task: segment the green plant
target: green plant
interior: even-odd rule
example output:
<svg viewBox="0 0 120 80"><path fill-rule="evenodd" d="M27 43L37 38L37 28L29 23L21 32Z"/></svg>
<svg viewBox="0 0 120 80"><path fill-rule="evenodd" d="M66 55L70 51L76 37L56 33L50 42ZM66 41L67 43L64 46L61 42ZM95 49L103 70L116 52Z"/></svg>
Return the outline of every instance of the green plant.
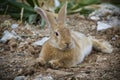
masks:
<svg viewBox="0 0 120 80"><path fill-rule="evenodd" d="M76 4L75 0L70 0L72 1L68 2L67 11L68 9L68 14L81 13L79 14L87 15L93 11L95 11L90 9L85 9L86 6L94 4L98 4L101 3L100 0L81 0L77 3ZM61 6L59 7L54 11L58 12ZM62 5L63 5L63 4L62 3Z"/></svg>
<svg viewBox="0 0 120 80"><path fill-rule="evenodd" d="M31 24L35 23L38 19L41 20L41 21L42 26L41 24L42 28L44 25L44 21L42 21L41 18L34 10L34 8L36 5L39 6L38 1L39 0L22 0L18 2L18 0L0 0L0 4L1 6L0 7L3 9L0 11L0 15L1 14L7 15L6 14L11 16L12 18L19 19L22 21L26 21Z"/></svg>
<svg viewBox="0 0 120 80"><path fill-rule="evenodd" d="M36 12L34 10L34 6L38 4L38 2L37 0L24 0L27 2L18 2L15 0L8 0L8 5L12 7L15 11L14 14L12 11L10 14L13 18L17 18L20 19L21 17L22 15L22 19L21 20L25 21L26 19L28 22L28 23L32 24L32 22L33 24L36 19L38 14L36 14ZM23 8L23 13L22 11ZM37 4L35 4L36 2ZM34 1L35 1L35 2L34 3ZM39 6L40 5L38 5L38 6Z"/></svg>
<svg viewBox="0 0 120 80"><path fill-rule="evenodd" d="M85 16L89 16L87 15L94 11L93 9L88 9L82 8L79 13Z"/></svg>

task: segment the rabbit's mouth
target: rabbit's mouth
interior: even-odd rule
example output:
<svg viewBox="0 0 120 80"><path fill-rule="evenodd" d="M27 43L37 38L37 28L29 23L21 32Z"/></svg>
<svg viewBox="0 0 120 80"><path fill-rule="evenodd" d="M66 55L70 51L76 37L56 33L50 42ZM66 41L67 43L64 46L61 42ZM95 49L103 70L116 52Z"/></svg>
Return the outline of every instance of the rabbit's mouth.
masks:
<svg viewBox="0 0 120 80"><path fill-rule="evenodd" d="M58 48L62 51L67 51L71 49L72 48Z"/></svg>
<svg viewBox="0 0 120 80"><path fill-rule="evenodd" d="M73 44L67 44L61 47L59 47L59 49L64 51L69 50L73 48L74 48Z"/></svg>

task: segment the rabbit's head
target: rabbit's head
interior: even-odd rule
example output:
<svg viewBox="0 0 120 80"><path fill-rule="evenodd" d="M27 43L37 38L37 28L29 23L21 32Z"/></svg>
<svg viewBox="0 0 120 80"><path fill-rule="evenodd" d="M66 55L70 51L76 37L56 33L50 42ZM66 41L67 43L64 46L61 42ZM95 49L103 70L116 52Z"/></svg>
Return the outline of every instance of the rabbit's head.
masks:
<svg viewBox="0 0 120 80"><path fill-rule="evenodd" d="M56 19L51 12L48 12L38 7L35 8L36 12L41 15L41 16L45 21L47 24L51 29L51 35L49 41L52 46L61 50L66 50L70 49L74 47L74 43L72 38L71 35L71 31L67 28L66 21L66 13L67 9L66 11L67 5L66 3L60 10L58 14L58 16Z"/></svg>

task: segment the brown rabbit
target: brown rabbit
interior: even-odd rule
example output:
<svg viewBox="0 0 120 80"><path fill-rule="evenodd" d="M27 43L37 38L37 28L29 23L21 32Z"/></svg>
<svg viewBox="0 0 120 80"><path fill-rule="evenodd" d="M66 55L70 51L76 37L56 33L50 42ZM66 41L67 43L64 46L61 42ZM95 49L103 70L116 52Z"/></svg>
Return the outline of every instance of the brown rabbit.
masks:
<svg viewBox="0 0 120 80"><path fill-rule="evenodd" d="M55 19L51 12L44 11L44 10L38 7L35 7L36 12L41 15L44 20L45 20L47 24L51 29L51 34L50 39L45 42L42 48L41 52L39 56L39 58L37 58L37 62L38 62L42 65L44 65L48 63L50 64L52 68L56 68L63 67L67 68L68 67L72 67L80 63L84 60L85 56L86 56L91 53L92 47L96 48L96 49L101 51L105 53L112 53L112 46L107 42L101 42L97 40L90 37L86 37L84 34L68 29L66 23L66 12L67 4L65 4L60 10L58 14L58 15L57 19Z"/></svg>

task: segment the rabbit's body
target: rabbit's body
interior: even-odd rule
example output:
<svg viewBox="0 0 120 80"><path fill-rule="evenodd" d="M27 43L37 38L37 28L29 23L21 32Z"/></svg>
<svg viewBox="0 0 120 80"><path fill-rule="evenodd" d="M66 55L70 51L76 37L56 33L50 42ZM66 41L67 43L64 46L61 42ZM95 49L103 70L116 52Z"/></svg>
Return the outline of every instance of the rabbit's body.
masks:
<svg viewBox="0 0 120 80"><path fill-rule="evenodd" d="M65 4L59 12L58 16L58 20L55 20L53 16L48 12L46 12L39 8L36 8L36 10L45 20L49 27L50 26L52 30L51 33L51 35L49 40L45 42L42 48L41 52L37 61L38 62L42 65L48 64L49 63L53 68L66 67L72 67L80 63L84 60L85 56L89 55L91 53L92 47L96 48L96 49L105 53L112 53L112 47L109 43L104 41L105 42L100 42L100 41L95 39L91 37L86 37L84 34L68 29L65 23L66 11L66 6ZM57 21L59 22L56 22Z"/></svg>
<svg viewBox="0 0 120 80"><path fill-rule="evenodd" d="M73 31L71 32L74 44L74 47L71 49L65 50L61 50L57 48L52 45L51 46L51 42L50 40L46 41L43 47L42 46L42 50L38 59L38 61L43 61L45 62L41 64L44 64L48 62L51 62L52 64L52 61L57 60L61 65L58 66L61 67L71 67L76 65L77 64L81 63L86 55L90 54L90 53L92 49L92 43L90 39L84 35L80 33ZM55 66L53 62L53 66L55 67L59 67L57 66ZM44 60L39 59L41 58Z"/></svg>

